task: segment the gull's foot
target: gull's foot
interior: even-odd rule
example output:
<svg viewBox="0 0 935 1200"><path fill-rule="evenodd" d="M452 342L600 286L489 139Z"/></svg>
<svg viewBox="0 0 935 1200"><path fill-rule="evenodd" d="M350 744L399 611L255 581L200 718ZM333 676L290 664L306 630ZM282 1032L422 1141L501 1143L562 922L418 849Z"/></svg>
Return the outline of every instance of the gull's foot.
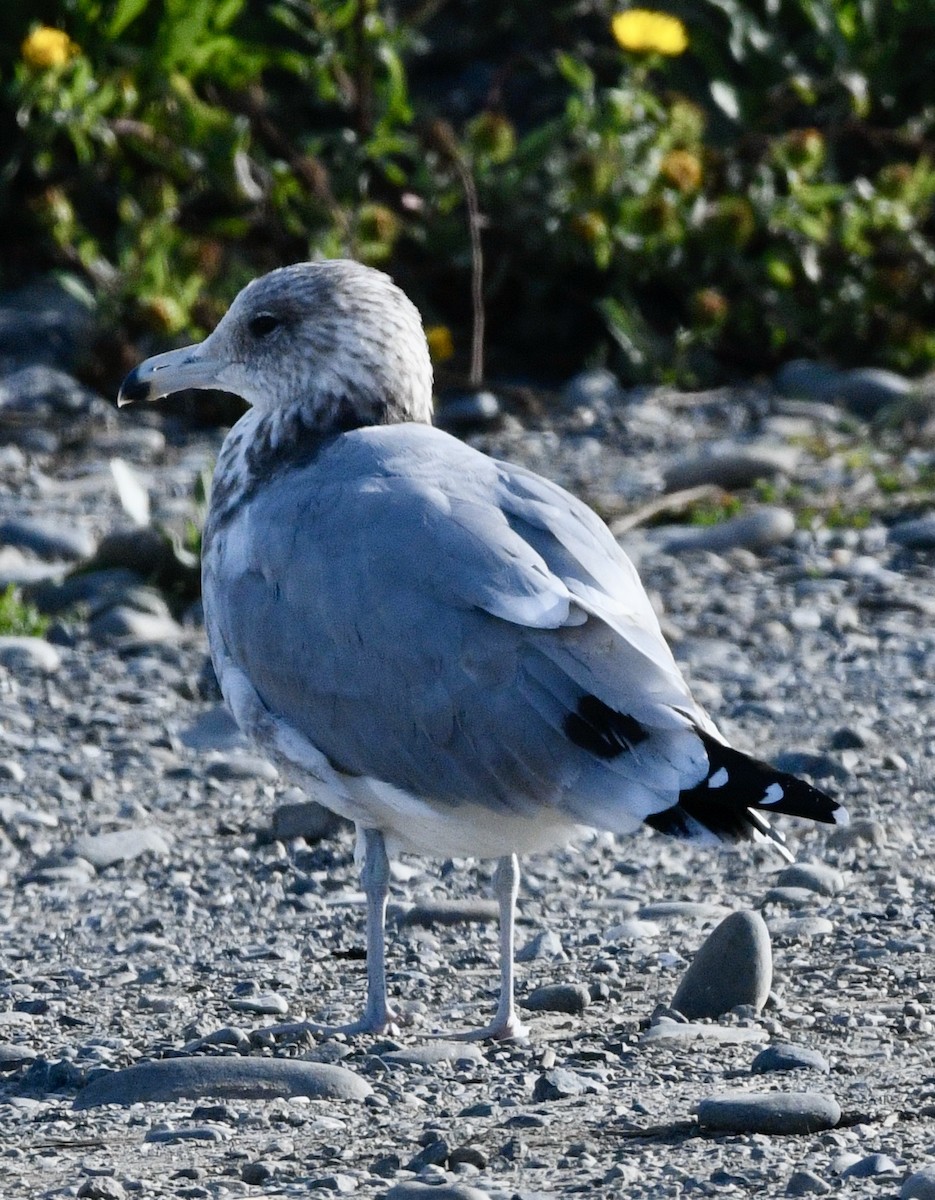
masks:
<svg viewBox="0 0 935 1200"><path fill-rule="evenodd" d="M517 1040L529 1037L531 1031L518 1018L514 1012L503 1018L495 1017L491 1023L480 1029L442 1034L445 1040L468 1041L479 1041L483 1040L504 1041Z"/></svg>
<svg viewBox="0 0 935 1200"><path fill-rule="evenodd" d="M400 1035L400 1026L407 1024L409 1020L407 1015L393 1009L388 1009L382 1013L365 1013L356 1021L339 1025L331 1025L310 1021L303 1021L266 1026L253 1031L253 1036L291 1042L331 1036L338 1034L349 1036L364 1034L387 1035L393 1037Z"/></svg>

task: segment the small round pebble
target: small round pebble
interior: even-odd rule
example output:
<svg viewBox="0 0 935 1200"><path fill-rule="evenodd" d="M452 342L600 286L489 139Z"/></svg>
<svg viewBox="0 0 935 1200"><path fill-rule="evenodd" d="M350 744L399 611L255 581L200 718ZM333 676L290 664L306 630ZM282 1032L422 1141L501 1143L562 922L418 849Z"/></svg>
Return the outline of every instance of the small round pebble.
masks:
<svg viewBox="0 0 935 1200"><path fill-rule="evenodd" d="M797 1197L813 1195L825 1195L832 1190L831 1185L809 1170L801 1170L793 1173L787 1182L786 1195Z"/></svg>
<svg viewBox="0 0 935 1200"><path fill-rule="evenodd" d="M833 1097L818 1093L777 1091L764 1093L733 1093L706 1099L699 1103L697 1112L700 1125L709 1129L739 1133L787 1134L805 1134L834 1128L841 1119L841 1109Z"/></svg>
<svg viewBox="0 0 935 1200"><path fill-rule="evenodd" d="M777 882L780 887L804 888L826 896L836 895L844 889L845 883L842 873L835 868L823 863L794 863L783 869L777 877Z"/></svg>

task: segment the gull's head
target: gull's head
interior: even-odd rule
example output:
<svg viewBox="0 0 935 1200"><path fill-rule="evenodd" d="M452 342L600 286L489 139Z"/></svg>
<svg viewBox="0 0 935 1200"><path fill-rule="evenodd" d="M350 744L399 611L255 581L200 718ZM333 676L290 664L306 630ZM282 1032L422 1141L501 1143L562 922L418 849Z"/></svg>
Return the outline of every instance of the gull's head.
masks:
<svg viewBox="0 0 935 1200"><path fill-rule="evenodd" d="M154 399L191 388L216 389L235 393L257 409L268 411L302 406L323 432L360 425L432 420L432 368L420 317L414 305L387 275L350 260L328 260L277 269L244 287L213 332L202 342L147 359L126 376L117 403Z"/></svg>

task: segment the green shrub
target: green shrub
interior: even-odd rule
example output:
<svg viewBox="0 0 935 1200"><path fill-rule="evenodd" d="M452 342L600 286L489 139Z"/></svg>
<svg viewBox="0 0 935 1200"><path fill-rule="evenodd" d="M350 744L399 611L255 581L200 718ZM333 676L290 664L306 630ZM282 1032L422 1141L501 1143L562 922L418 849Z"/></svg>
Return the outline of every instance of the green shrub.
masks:
<svg viewBox="0 0 935 1200"><path fill-rule="evenodd" d="M49 622L34 605L24 600L19 590L11 583L4 591L0 592L0 636L19 636L42 637L48 628Z"/></svg>
<svg viewBox="0 0 935 1200"><path fill-rule="evenodd" d="M471 315L471 244L466 209L466 171L484 214L485 295L492 366L532 374L564 373L601 356L632 380L667 379L689 384L765 370L796 354L921 371L935 362L935 287L932 215L935 168L925 152L933 143L934 0L672 0L670 18L617 13L609 3L458 2L440 6L358 0L64 0L57 5L13 3L0 18L0 113L9 146L0 180L0 212L7 228L7 280L43 265L78 271L94 284L106 315L129 335L193 336L211 325L245 280L277 264L313 255L350 254L394 271L433 323L454 328L455 368L467 369Z"/></svg>

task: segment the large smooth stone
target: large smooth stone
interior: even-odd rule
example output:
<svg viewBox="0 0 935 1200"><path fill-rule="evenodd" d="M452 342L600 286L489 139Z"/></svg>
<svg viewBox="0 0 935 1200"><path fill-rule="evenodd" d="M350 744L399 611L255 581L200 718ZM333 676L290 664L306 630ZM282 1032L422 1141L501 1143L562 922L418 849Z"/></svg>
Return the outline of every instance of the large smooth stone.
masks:
<svg viewBox="0 0 935 1200"><path fill-rule="evenodd" d="M769 932L763 919L757 912L746 911L731 914L712 931L695 956L680 984L670 1006L689 1019L716 1018L739 1005L750 1005L759 1012L768 998L772 980L772 958Z"/></svg>
<svg viewBox="0 0 935 1200"><path fill-rule="evenodd" d="M812 1092L784 1093L779 1091L763 1093L732 1093L703 1100L698 1105L699 1124L707 1129L739 1133L787 1134L807 1134L836 1127L841 1117L841 1110L834 1097Z"/></svg>

